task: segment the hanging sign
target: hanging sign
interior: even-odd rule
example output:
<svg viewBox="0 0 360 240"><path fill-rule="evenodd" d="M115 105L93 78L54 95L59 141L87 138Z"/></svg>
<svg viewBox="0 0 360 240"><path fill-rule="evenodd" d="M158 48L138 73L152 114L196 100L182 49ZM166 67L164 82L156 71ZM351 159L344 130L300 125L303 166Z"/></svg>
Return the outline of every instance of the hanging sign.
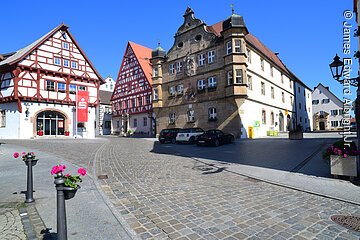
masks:
<svg viewBox="0 0 360 240"><path fill-rule="evenodd" d="M87 122L88 120L88 104L89 92L87 91L78 91L77 104L77 122Z"/></svg>

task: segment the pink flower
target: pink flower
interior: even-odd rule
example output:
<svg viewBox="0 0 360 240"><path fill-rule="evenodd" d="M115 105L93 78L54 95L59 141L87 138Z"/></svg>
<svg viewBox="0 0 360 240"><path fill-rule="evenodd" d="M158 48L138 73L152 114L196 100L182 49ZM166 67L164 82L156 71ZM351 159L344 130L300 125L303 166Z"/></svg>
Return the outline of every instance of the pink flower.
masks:
<svg viewBox="0 0 360 240"><path fill-rule="evenodd" d="M25 155L26 153L27 152L22 152L22 155Z"/></svg>
<svg viewBox="0 0 360 240"><path fill-rule="evenodd" d="M344 154L343 157L346 158L347 156L347 154Z"/></svg>
<svg viewBox="0 0 360 240"><path fill-rule="evenodd" d="M64 169L63 167L65 167L61 165L57 165L52 168L51 173L52 175L56 174L61 173L65 170Z"/></svg>
<svg viewBox="0 0 360 240"><path fill-rule="evenodd" d="M71 175L70 174L66 174L65 177L70 177Z"/></svg>
<svg viewBox="0 0 360 240"><path fill-rule="evenodd" d="M85 176L86 174L86 170L84 168L80 168L79 167L78 172L81 176Z"/></svg>
<svg viewBox="0 0 360 240"><path fill-rule="evenodd" d="M18 158L19 157L19 153L17 152L16 151L13 155L14 158Z"/></svg>

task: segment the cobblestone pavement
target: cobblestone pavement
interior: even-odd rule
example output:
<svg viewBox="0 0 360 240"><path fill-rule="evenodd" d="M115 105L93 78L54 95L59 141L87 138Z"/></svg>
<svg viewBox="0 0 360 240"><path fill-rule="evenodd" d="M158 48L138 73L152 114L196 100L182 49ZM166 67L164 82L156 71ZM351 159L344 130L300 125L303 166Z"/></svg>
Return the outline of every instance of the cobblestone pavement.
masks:
<svg viewBox="0 0 360 240"><path fill-rule="evenodd" d="M5 240L15 240L22 239L26 240L27 238L24 232L24 228L21 219L20 214L17 208L18 203L0 203L0 239Z"/></svg>
<svg viewBox="0 0 360 240"><path fill-rule="evenodd" d="M306 193L262 182L232 173L220 168L215 169L194 159L179 155L170 151L164 145L163 154L152 152L154 142L139 139L117 138L109 138L97 140L62 142L60 153L57 143L41 141L19 141L15 144L30 144L34 148L60 154L68 160L85 167L95 164L94 172L98 175L106 174L108 179L98 180L103 191L108 197L116 210L138 236L143 239L264 239L360 239L360 232L349 230L338 225L331 221L330 217L336 214L353 215L360 216L360 210L359 206Z"/></svg>

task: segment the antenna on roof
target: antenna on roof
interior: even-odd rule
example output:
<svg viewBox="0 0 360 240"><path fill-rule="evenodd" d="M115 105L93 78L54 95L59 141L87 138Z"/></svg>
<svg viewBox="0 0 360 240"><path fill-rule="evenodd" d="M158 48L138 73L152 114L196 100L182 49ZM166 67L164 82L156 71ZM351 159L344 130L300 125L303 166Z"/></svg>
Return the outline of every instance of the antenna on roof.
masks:
<svg viewBox="0 0 360 240"><path fill-rule="evenodd" d="M232 4L230 4L230 6L232 10L232 14L234 14L234 5Z"/></svg>

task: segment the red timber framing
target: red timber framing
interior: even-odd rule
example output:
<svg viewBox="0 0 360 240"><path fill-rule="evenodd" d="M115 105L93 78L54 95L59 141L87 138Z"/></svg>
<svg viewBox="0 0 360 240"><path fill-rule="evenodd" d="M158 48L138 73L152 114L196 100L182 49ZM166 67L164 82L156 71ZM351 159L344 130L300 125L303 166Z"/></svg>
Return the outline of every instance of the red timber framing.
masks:
<svg viewBox="0 0 360 240"><path fill-rule="evenodd" d="M151 80L151 74L152 70L150 62L151 54L151 49L145 47L128 41L127 47L122 62L118 75L113 94L111 99L113 110L113 116L120 116L126 114L134 114L150 112L152 111L152 101L151 97L152 93Z"/></svg>
<svg viewBox="0 0 360 240"><path fill-rule="evenodd" d="M98 91L100 84L105 82L104 81L85 54L68 29L67 25L61 24L33 43L22 49L12 54L8 54L7 57L0 60L0 102L10 102L17 101L19 111L21 112L21 100L38 102L55 103L71 105L75 105L75 91L78 87L82 87L90 92L90 106L96 106L99 102ZM53 87L49 88L46 81L50 81ZM13 89L10 94L9 89Z"/></svg>

